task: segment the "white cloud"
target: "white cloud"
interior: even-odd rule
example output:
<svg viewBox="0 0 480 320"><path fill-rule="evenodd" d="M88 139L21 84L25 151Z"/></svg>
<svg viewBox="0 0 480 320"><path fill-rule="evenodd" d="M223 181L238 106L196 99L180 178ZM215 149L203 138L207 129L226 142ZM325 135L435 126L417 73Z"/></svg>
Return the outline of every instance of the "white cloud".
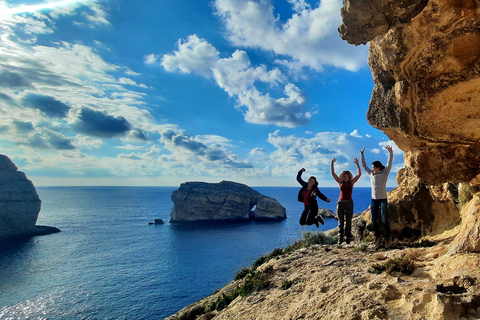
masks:
<svg viewBox="0 0 480 320"><path fill-rule="evenodd" d="M166 54L161 57L161 64L166 70L171 72L178 71L182 73L196 73L206 77L211 77L212 73L211 69L218 60L218 56L219 54L215 47L203 39L201 39L196 35L190 35L185 41L180 39L177 43L178 51L174 51L173 54ZM159 57L153 55L148 55L145 60L148 64L158 63Z"/></svg>
<svg viewBox="0 0 480 320"><path fill-rule="evenodd" d="M341 22L340 10L342 6L342 0L320 0L318 7L312 9L305 1L289 1L295 12L287 21L281 21L280 17L274 15L275 11L271 0L256 1L252 0L218 0L214 2L217 13L222 19L228 32L227 37L234 45L243 47L256 48L266 51L272 51L279 55L287 56L291 59L320 72L327 65L354 71L366 65L369 50L365 47L356 47L349 45L340 38L337 29Z"/></svg>
<svg viewBox="0 0 480 320"><path fill-rule="evenodd" d="M350 133L350 136L358 138L362 138L363 137L359 134L358 129L356 129Z"/></svg>
<svg viewBox="0 0 480 320"><path fill-rule="evenodd" d="M237 50L228 58L218 58L218 51L204 39L199 39L196 35L192 35L185 41L178 41L179 50L171 54L166 54L161 58L155 55L149 55L145 57L145 62L149 64L155 64L161 59L163 67L168 71L186 73L196 73L208 77L213 73L213 77L220 88L236 99L238 108L244 111L244 117L247 122L259 124L272 124L285 127L295 127L307 124L313 113L306 110L307 102L305 94L295 85L287 82L286 78L278 68L269 70L263 65L253 67L247 53L243 51ZM265 83L274 88L284 83L284 93L285 97L275 98L258 90L256 86L257 83Z"/></svg>

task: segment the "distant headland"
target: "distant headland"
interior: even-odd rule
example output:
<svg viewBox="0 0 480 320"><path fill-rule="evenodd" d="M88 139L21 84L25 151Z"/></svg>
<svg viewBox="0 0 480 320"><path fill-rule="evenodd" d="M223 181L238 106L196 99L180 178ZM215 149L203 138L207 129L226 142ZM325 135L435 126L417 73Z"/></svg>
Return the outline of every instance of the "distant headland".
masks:
<svg viewBox="0 0 480 320"><path fill-rule="evenodd" d="M282 220L286 218L286 210L277 200L259 193L246 185L230 181L223 181L219 183L191 182L182 183L179 189L173 192L171 198L174 204L171 213L171 223L201 222L204 221L227 221L270 220Z"/></svg>

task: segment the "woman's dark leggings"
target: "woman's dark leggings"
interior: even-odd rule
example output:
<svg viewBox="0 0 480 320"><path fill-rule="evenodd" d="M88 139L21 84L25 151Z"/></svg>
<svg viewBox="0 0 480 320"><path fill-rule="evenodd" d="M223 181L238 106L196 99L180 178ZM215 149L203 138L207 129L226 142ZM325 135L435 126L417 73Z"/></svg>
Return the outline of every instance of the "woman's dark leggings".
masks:
<svg viewBox="0 0 480 320"><path fill-rule="evenodd" d="M339 235L342 239L345 235L348 238L352 238L352 220L354 208L353 200L347 200L343 201L337 201L337 213L339 221Z"/></svg>
<svg viewBox="0 0 480 320"><path fill-rule="evenodd" d="M315 222L315 217L317 216L318 210L318 204L317 206L313 205L315 206L305 206L305 208L302 213L299 221L300 225L313 225Z"/></svg>

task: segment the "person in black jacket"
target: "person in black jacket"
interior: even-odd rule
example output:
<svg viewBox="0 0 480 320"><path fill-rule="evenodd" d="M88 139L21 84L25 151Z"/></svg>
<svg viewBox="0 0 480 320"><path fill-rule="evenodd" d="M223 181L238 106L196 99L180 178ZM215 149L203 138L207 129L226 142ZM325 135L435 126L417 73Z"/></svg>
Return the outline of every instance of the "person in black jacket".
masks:
<svg viewBox="0 0 480 320"><path fill-rule="evenodd" d="M305 172L305 168L303 168L298 172L296 180L302 185L302 189L299 192L298 197L298 201L303 203L305 208L302 213L299 221L300 225L310 225L315 224L318 229L320 223L324 224L323 218L318 214L318 206L316 198L317 196L324 201L330 202L330 199L323 195L318 188L318 183L315 177L311 176L306 183L301 177L302 173Z"/></svg>

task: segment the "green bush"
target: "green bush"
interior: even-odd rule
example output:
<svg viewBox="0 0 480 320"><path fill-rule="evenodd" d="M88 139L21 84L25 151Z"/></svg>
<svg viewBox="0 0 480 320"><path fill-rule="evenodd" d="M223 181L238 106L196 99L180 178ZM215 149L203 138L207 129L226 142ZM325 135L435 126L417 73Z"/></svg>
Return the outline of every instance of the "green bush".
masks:
<svg viewBox="0 0 480 320"><path fill-rule="evenodd" d="M322 245L323 244L336 244L337 240L337 237L326 236L323 232L303 232L303 237L307 245L307 247L313 245L318 244Z"/></svg>
<svg viewBox="0 0 480 320"><path fill-rule="evenodd" d="M216 301L212 303L205 308L205 312L210 312L215 310L220 311L227 307L232 301L239 296L245 297L257 291L268 288L271 282L270 280L273 273L273 268L270 266L265 269L265 271L250 272L245 275L245 279L243 283L228 294L224 294L220 297L218 297Z"/></svg>
<svg viewBox="0 0 480 320"><path fill-rule="evenodd" d="M290 288L293 284L297 283L297 280L287 280L282 283L281 289L286 290Z"/></svg>
<svg viewBox="0 0 480 320"><path fill-rule="evenodd" d="M368 249L368 245L367 244L364 244L360 245L360 246L353 249L353 251L358 252L364 252Z"/></svg>
<svg viewBox="0 0 480 320"><path fill-rule="evenodd" d="M250 268L243 267L240 271L237 272L234 278L234 280L239 280L244 278L251 272Z"/></svg>
<svg viewBox="0 0 480 320"><path fill-rule="evenodd" d="M263 255L257 259L253 264L251 270L254 271L260 266L268 261L266 256L263 256Z"/></svg>
<svg viewBox="0 0 480 320"><path fill-rule="evenodd" d="M382 264L376 264L372 266L373 270L373 273L380 274L385 271L388 275L389 274L394 271L401 272L405 274L412 274L415 268L415 265L413 261L409 259L399 258L395 258L397 259L390 259L384 263Z"/></svg>
<svg viewBox="0 0 480 320"><path fill-rule="evenodd" d="M467 183L461 183L458 189L458 200L462 207L464 205L472 199L474 194L480 192L480 186L473 186Z"/></svg>

